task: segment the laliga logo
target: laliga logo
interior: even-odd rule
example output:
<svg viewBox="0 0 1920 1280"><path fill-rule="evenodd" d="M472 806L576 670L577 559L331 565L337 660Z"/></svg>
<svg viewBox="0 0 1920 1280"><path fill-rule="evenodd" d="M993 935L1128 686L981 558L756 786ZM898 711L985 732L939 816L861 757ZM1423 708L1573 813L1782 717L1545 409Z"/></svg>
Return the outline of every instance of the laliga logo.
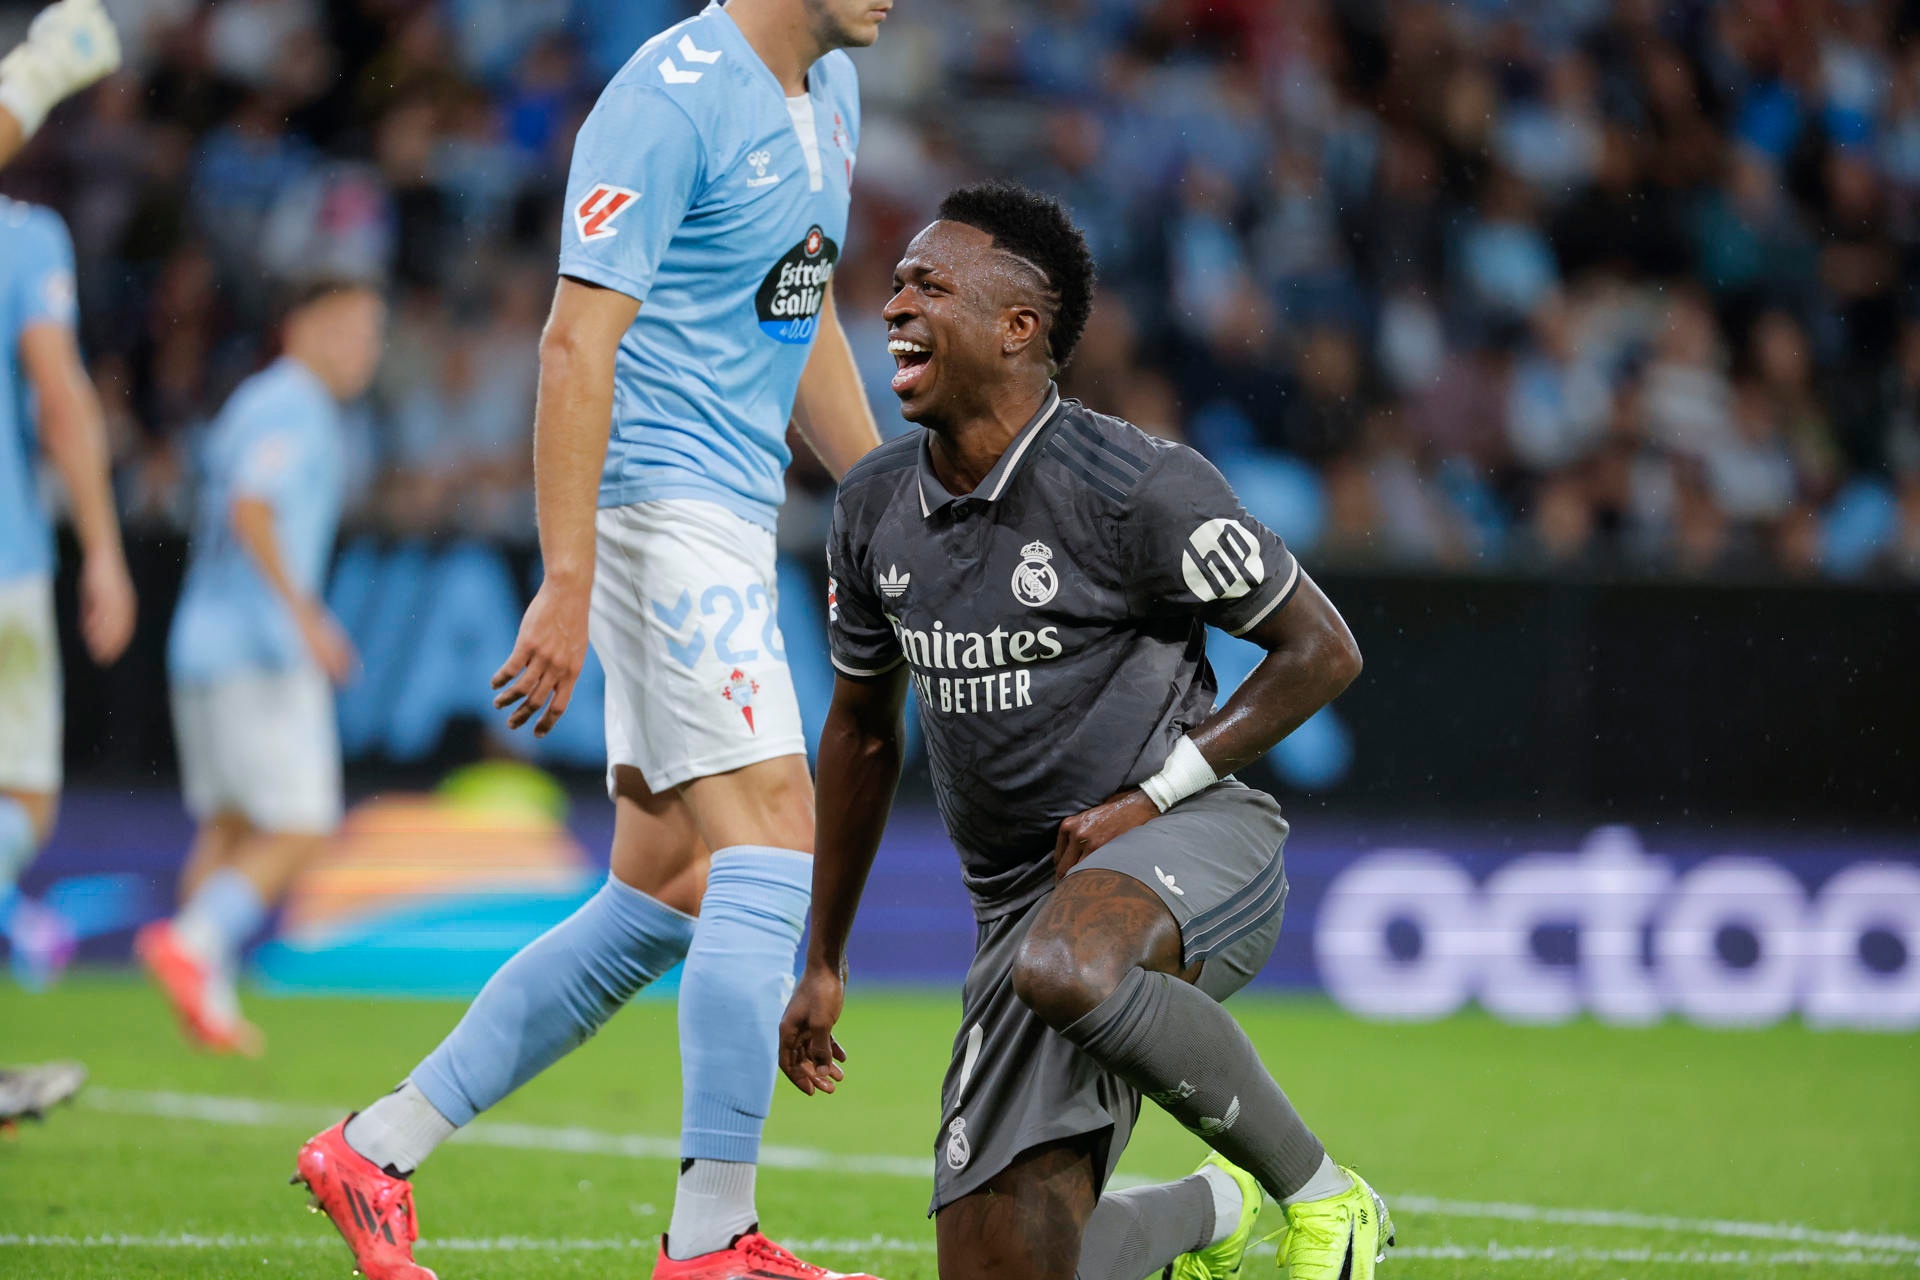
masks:
<svg viewBox="0 0 1920 1280"><path fill-rule="evenodd" d="M1631 828L1607 827L1594 831L1578 854L1537 853L1508 862L1478 886L1456 859L1427 850L1383 850L1359 860L1335 879L1318 911L1314 943L1321 978L1338 1002L1360 1015L1393 1019L1439 1019L1475 998L1498 1018L1527 1023L1557 1023L1588 1012L1611 1024L1647 1024L1671 1012L1708 1026L1765 1026L1799 1011L1815 1026L1878 1030L1920 1030L1920 866L1860 861L1838 870L1811 899L1790 871L1769 859L1734 855L1715 857L1678 876L1668 859L1647 855ZM1548 964L1534 951L1537 932L1570 925L1577 939L1574 964ZM1891 939L1878 953L1905 951L1903 961L1882 965L1867 954Z"/></svg>

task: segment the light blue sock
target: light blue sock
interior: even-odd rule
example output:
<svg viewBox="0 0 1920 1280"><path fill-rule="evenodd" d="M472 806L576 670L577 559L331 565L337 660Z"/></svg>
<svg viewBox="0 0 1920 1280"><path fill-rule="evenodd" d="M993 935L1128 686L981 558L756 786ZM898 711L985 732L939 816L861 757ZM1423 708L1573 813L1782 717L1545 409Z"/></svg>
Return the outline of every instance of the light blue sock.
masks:
<svg viewBox="0 0 1920 1280"><path fill-rule="evenodd" d="M699 919L683 974L678 1006L683 1082L682 1159L756 1163L762 1130L770 1108L777 1065L778 1026L794 984L795 954L807 916L812 876L812 857L795 851L757 846L737 846L715 852Z"/></svg>
<svg viewBox="0 0 1920 1280"><path fill-rule="evenodd" d="M646 984L658 978L686 955L694 934L694 920L610 876L606 884L573 914L519 952L491 978L452 1033L411 1073L411 1080L447 1121L463 1126L592 1036Z"/></svg>
<svg viewBox="0 0 1920 1280"><path fill-rule="evenodd" d="M211 873L174 918L174 928L183 945L197 957L226 969L235 967L243 947L265 923L270 910L251 880L235 869L227 868Z"/></svg>
<svg viewBox="0 0 1920 1280"><path fill-rule="evenodd" d="M13 798L0 796L0 933L4 933L12 919L14 908L20 897L16 885L18 877L25 869L35 850L36 840L34 828L25 808Z"/></svg>

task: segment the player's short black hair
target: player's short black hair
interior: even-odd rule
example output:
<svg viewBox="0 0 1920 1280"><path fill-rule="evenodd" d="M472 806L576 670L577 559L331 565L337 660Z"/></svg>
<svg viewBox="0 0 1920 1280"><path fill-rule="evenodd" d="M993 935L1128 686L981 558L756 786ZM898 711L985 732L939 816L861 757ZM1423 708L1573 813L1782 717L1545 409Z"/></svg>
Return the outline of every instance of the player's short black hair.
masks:
<svg viewBox="0 0 1920 1280"><path fill-rule="evenodd" d="M1088 243L1063 206L1054 198L1010 181L994 180L958 187L940 203L939 218L971 226L992 236L996 246L1031 263L1042 272L1057 297L1049 333L1049 352L1056 367L1066 367L1085 330L1091 311L1097 270Z"/></svg>

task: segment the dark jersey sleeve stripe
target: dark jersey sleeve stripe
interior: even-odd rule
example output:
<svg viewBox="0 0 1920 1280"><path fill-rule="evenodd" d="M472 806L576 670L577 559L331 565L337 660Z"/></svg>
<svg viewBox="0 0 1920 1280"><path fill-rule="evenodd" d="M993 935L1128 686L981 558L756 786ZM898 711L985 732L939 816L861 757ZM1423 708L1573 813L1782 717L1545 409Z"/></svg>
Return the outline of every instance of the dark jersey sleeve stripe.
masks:
<svg viewBox="0 0 1920 1280"><path fill-rule="evenodd" d="M1102 453L1116 460L1136 475L1144 475L1153 465L1150 460L1140 458L1121 447L1085 422L1075 419L1065 424L1076 436Z"/></svg>
<svg viewBox="0 0 1920 1280"><path fill-rule="evenodd" d="M1126 494L1095 472L1065 448L1057 437L1046 446L1045 453L1090 487L1116 502L1125 503Z"/></svg>
<svg viewBox="0 0 1920 1280"><path fill-rule="evenodd" d="M1131 473L1117 464L1110 456L1073 437L1063 436L1058 439L1059 445L1086 465L1105 474L1123 493L1131 493L1138 479L1137 473Z"/></svg>

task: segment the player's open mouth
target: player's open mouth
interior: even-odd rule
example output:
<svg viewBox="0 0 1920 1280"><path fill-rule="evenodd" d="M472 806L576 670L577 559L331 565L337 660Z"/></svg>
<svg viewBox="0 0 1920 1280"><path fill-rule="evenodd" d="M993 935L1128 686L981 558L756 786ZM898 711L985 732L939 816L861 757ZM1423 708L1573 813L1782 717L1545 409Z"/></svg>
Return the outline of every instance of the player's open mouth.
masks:
<svg viewBox="0 0 1920 1280"><path fill-rule="evenodd" d="M931 361L933 353L930 348L918 343L896 337L888 343L888 351L895 357L897 369L891 383L892 388L898 395L906 395L918 384Z"/></svg>

